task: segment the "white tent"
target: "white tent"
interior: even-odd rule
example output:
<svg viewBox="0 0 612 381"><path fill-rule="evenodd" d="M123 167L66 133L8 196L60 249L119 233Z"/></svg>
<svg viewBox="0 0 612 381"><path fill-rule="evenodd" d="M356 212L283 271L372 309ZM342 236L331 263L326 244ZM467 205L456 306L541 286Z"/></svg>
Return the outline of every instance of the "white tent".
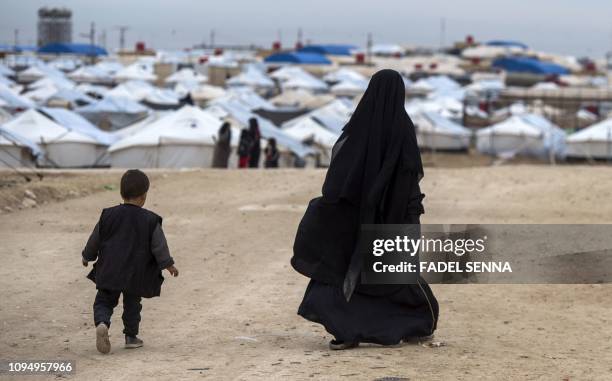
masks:
<svg viewBox="0 0 612 381"><path fill-rule="evenodd" d="M461 85L449 77L442 75L440 76L433 76L421 79L413 83L409 88L409 90L421 91L429 93L439 93L446 94L460 89Z"/></svg>
<svg viewBox="0 0 612 381"><path fill-rule="evenodd" d="M415 125L418 144L421 147L438 150L466 150L469 146L470 142L470 138L472 134L470 130L454 122L435 112L424 112L422 113L413 115L412 119Z"/></svg>
<svg viewBox="0 0 612 381"><path fill-rule="evenodd" d="M343 80L334 85L330 88L331 93L337 96L355 97L360 95L364 93L367 88L368 84L368 80Z"/></svg>
<svg viewBox="0 0 612 381"><path fill-rule="evenodd" d="M22 96L17 93L12 89L5 85L0 82L0 107L9 110L13 110L30 108L35 106L34 102L27 98Z"/></svg>
<svg viewBox="0 0 612 381"><path fill-rule="evenodd" d="M165 79L165 83L172 84L183 82L193 82L200 83L205 82L209 79L207 77L189 68L184 68L172 74Z"/></svg>
<svg viewBox="0 0 612 381"><path fill-rule="evenodd" d="M57 77L64 77L64 73L58 70L43 63L39 63L31 66L17 74L18 80L21 82L33 82L39 79L50 76Z"/></svg>
<svg viewBox="0 0 612 381"><path fill-rule="evenodd" d="M305 118L311 118L329 130L339 135L343 127L349 120L353 110L346 102L340 99L337 99L327 104L304 115L288 121L283 124L283 128L288 128L300 122Z"/></svg>
<svg viewBox="0 0 612 381"><path fill-rule="evenodd" d="M18 167L34 167L36 164L36 158L43 154L40 147L26 138L17 133L11 132L5 129L0 125L0 168L5 167L9 167L13 168Z"/></svg>
<svg viewBox="0 0 612 381"><path fill-rule="evenodd" d="M74 81L84 83L112 83L112 77L110 73L99 67L95 66L85 66L77 69L68 74L68 77Z"/></svg>
<svg viewBox="0 0 612 381"><path fill-rule="evenodd" d="M30 109L4 124L3 128L10 132L20 135L32 142L39 144L45 152L45 160L39 163L47 166L66 167L90 167L98 164L100 144L96 139L79 132L73 131L53 121L34 109Z"/></svg>
<svg viewBox="0 0 612 381"><path fill-rule="evenodd" d="M287 133L287 134L302 142L306 142L310 141L327 148L331 149L340 135L329 130L311 118L304 118L297 123L282 130Z"/></svg>
<svg viewBox="0 0 612 381"><path fill-rule="evenodd" d="M398 45L394 44L374 44L371 49L372 53L376 55L386 56L397 55L402 55L405 51L405 49Z"/></svg>
<svg viewBox="0 0 612 381"><path fill-rule="evenodd" d="M567 148L567 156L579 158L612 159L612 119L608 119L581 130L568 136L566 140Z"/></svg>
<svg viewBox="0 0 612 381"><path fill-rule="evenodd" d="M560 128L553 124L545 118L536 114L522 114L520 115L515 115L502 122L480 130L476 133L477 139L477 149L481 152L495 155L506 156L522 155L533 156L543 158L552 156L559 157L565 157L565 133Z"/></svg>
<svg viewBox="0 0 612 381"><path fill-rule="evenodd" d="M208 113L196 107L190 106L185 106L175 112L145 126L138 132L119 141L108 148L112 167L170 168L193 167L210 167L212 163L213 150L215 141L221 121Z"/></svg>
<svg viewBox="0 0 612 381"><path fill-rule="evenodd" d="M319 165L328 165L331 158L331 151L333 146L338 139L339 135L329 130L311 118L303 118L297 123L283 130L286 133L297 140L315 147L318 147L322 154L319 157Z"/></svg>
<svg viewBox="0 0 612 381"><path fill-rule="evenodd" d="M143 64L135 63L118 71L115 75L115 79L121 81L139 80L142 81L156 81L157 77L152 70L149 70L149 66Z"/></svg>
<svg viewBox="0 0 612 381"><path fill-rule="evenodd" d="M336 99L332 94L314 94L310 91L302 89L297 89L295 90L291 90L285 91L275 97L271 98L270 100L276 107L287 107L300 108L313 109L321 107Z"/></svg>
<svg viewBox="0 0 612 381"><path fill-rule="evenodd" d="M145 117L148 112L148 108L128 98L107 96L98 102L77 109L76 111L95 125L108 124L109 129L115 129L127 126Z"/></svg>
<svg viewBox="0 0 612 381"><path fill-rule="evenodd" d="M10 76L14 75L14 71L2 63L0 63L0 75L5 76Z"/></svg>
<svg viewBox="0 0 612 381"><path fill-rule="evenodd" d="M336 83L344 81L354 81L359 82L366 81L366 84L368 80L365 76L354 70L343 67L335 71L329 73L324 76L323 80L327 82Z"/></svg>
<svg viewBox="0 0 612 381"><path fill-rule="evenodd" d="M254 88L259 89L267 89L274 88L275 84L267 75L257 68L252 65L248 65L243 72L233 77L226 81L226 84L233 87L238 86L245 86Z"/></svg>

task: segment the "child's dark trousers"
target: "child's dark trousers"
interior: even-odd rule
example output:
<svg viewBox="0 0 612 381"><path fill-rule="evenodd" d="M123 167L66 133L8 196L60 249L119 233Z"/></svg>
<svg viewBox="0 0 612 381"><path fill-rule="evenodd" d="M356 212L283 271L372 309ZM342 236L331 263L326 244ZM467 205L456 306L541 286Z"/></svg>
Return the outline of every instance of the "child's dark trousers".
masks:
<svg viewBox="0 0 612 381"><path fill-rule="evenodd" d="M96 326L101 323L105 323L109 328L112 314L114 309L118 303L119 297L123 292L117 291L98 289L93 307L94 315L94 321ZM123 293L123 312L122 318L124 327L123 334L134 337L138 334L139 325L141 318L140 313L142 308L141 301L142 297Z"/></svg>

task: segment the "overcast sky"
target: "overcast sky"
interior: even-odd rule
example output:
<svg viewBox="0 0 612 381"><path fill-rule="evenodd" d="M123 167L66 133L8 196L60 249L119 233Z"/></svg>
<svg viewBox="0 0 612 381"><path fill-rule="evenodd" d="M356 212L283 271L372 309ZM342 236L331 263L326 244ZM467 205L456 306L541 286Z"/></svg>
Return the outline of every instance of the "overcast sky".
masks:
<svg viewBox="0 0 612 381"><path fill-rule="evenodd" d="M365 0L108 0L0 0L0 43L13 43L13 29L20 29L20 43L33 44L36 39L36 10L42 6L65 6L73 10L74 41L86 41L78 35L88 31L90 22L95 22L98 32L106 30L108 48L117 48L119 38L116 26L127 25L131 27L126 36L130 47L139 39L156 48L184 48L209 39L211 29L215 29L216 43L245 44L254 43L267 46L281 34L284 46L291 46L295 43L298 27L303 29L304 38L316 42L365 44L367 33L372 32L375 43L395 43L438 47L441 39L441 19L445 19L445 42L462 39L468 34L473 34L478 40L501 39L519 40L536 49L559 53L603 57L607 51L612 51L612 1L606 0Z"/></svg>

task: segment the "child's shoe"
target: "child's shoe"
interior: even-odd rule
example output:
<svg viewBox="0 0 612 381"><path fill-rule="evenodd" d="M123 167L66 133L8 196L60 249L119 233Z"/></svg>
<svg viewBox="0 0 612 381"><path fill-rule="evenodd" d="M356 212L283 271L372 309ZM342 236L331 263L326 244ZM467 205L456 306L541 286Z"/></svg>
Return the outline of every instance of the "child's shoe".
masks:
<svg viewBox="0 0 612 381"><path fill-rule="evenodd" d="M135 336L130 336L126 335L125 338L125 348L127 349L138 348L143 346L143 341L137 337Z"/></svg>
<svg viewBox="0 0 612 381"><path fill-rule="evenodd" d="M110 352L111 346L108 333L108 327L105 323L101 323L96 326L96 346L97 350L101 353L106 354Z"/></svg>

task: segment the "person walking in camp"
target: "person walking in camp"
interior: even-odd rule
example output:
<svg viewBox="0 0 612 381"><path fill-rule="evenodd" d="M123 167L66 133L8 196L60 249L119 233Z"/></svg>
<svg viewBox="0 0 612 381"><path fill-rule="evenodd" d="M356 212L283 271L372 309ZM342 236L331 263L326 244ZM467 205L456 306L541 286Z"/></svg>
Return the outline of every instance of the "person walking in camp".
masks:
<svg viewBox="0 0 612 381"><path fill-rule="evenodd" d="M381 70L374 75L356 109L333 148L331 162L322 189L322 196L311 201L297 231L291 263L295 270L311 279L297 313L306 319L321 324L334 338L329 345L334 350L353 348L364 342L395 346L398 342L431 336L436 328L438 317L438 304L428 284L420 276L416 284L394 285L360 283L362 258L354 251L360 226L364 224L418 224L424 211L419 183L424 174L414 126L405 110L405 89L401 75L394 70Z"/></svg>
<svg viewBox="0 0 612 381"><path fill-rule="evenodd" d="M166 240L161 227L162 218L156 214L143 208L149 187L149 178L139 170L129 170L121 177L120 192L124 203L103 210L99 219L82 253L82 263L86 268L89 262L96 261L88 277L96 284L97 292L93 307L94 322L96 327L96 347L100 353L110 353L111 346L108 333L111 323L111 317L121 295L123 295L123 320L125 340L125 348L137 348L143 346L143 341L138 337L142 297L148 298L159 296L163 279L161 270L165 269L173 276L178 276L178 271L170 254Z"/></svg>
<svg viewBox="0 0 612 381"><path fill-rule="evenodd" d="M249 164L252 142L251 133L246 129L242 129L241 134L239 140L237 152L239 158L238 165L239 168L248 168Z"/></svg>
<svg viewBox="0 0 612 381"><path fill-rule="evenodd" d="M252 144L250 149L249 166L251 168L259 168L259 163L261 151L261 145L260 141L261 137L259 126L256 118L249 118L249 131L252 140Z"/></svg>
<svg viewBox="0 0 612 381"><path fill-rule="evenodd" d="M229 122L224 122L220 128L218 132L218 136L214 147L212 167L215 168L227 168L228 166L229 157L231 152L231 130Z"/></svg>
<svg viewBox="0 0 612 381"><path fill-rule="evenodd" d="M279 153L277 147L275 138L269 138L264 153L265 153L265 157L264 168L278 168L279 164Z"/></svg>

